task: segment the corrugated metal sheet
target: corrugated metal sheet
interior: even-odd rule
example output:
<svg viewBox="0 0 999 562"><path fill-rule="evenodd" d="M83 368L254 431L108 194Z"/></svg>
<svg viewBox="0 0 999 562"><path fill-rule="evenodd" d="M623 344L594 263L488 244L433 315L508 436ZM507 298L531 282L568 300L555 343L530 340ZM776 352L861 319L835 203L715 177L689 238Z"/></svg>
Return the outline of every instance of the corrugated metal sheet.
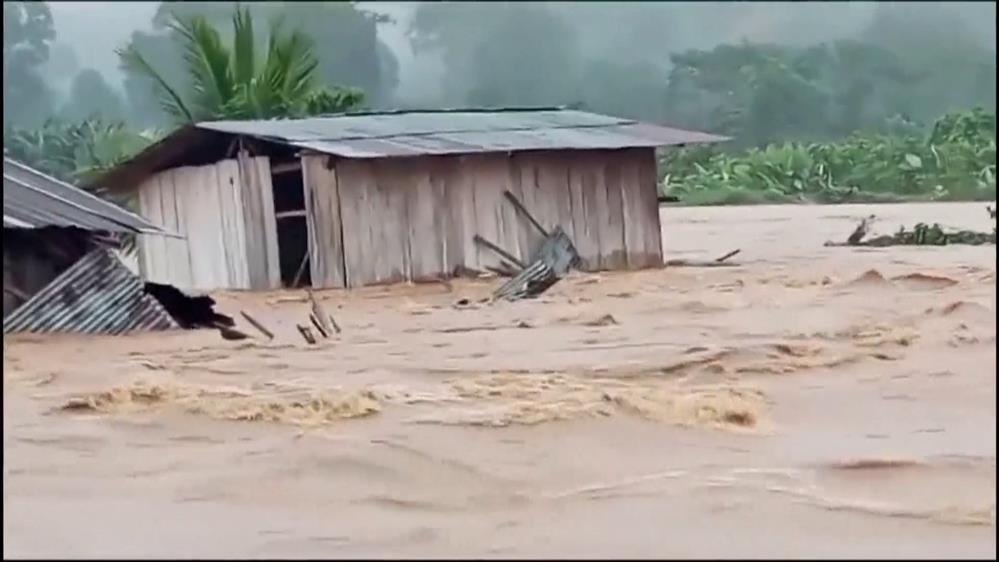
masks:
<svg viewBox="0 0 999 562"><path fill-rule="evenodd" d="M515 108L511 109L480 109L382 111L293 120L219 121L185 125L94 181L92 185L117 190L133 190L153 173L176 166L193 157L225 145L234 134L349 158L367 158L540 150L603 149L652 147L726 141L725 137L661 126L563 108Z"/></svg>
<svg viewBox="0 0 999 562"><path fill-rule="evenodd" d="M117 334L140 330L144 331L178 329L178 325L155 299L144 292L143 282L133 274L107 249L100 248L91 252L60 275L6 318L3 323L4 333L30 332L37 333L69 332L99 334Z"/></svg>
<svg viewBox="0 0 999 562"><path fill-rule="evenodd" d="M199 123L197 128L230 134L249 136L343 157L364 158L535 150L608 149L650 147L725 141L726 137L677 129L567 109L536 110L409 112L378 113L290 120L246 121L226 121Z"/></svg>
<svg viewBox="0 0 999 562"><path fill-rule="evenodd" d="M92 231L150 233L165 234L164 231L137 215L73 186L5 157L4 161L3 178L4 227L39 228L50 226L63 227L76 227Z"/></svg>

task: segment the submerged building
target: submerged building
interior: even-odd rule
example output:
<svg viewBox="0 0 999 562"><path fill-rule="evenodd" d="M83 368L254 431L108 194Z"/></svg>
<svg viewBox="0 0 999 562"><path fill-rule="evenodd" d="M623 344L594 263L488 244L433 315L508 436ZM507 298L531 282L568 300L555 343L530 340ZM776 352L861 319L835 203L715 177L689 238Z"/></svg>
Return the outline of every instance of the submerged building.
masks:
<svg viewBox="0 0 999 562"><path fill-rule="evenodd" d="M4 333L23 332L77 332L116 334L136 330L155 330L177 328L177 324L158 301L146 291L143 281L121 262L117 253L124 235L164 236L166 232L137 215L66 183L5 157L3 173L3 321Z"/></svg>
<svg viewBox="0 0 999 562"><path fill-rule="evenodd" d="M722 137L561 108L534 109L377 112L292 120L203 122L184 126L98 180L102 188L137 194L142 215L159 226L183 234L183 238L144 237L140 242L140 270L149 280L191 289L269 289L294 286L330 288L445 278L496 266L500 258L472 240L479 234L526 262L540 243L537 235L504 200L505 191L514 194L545 227L561 226L575 244L584 270L639 269L663 264L657 189L655 147L724 141Z"/></svg>

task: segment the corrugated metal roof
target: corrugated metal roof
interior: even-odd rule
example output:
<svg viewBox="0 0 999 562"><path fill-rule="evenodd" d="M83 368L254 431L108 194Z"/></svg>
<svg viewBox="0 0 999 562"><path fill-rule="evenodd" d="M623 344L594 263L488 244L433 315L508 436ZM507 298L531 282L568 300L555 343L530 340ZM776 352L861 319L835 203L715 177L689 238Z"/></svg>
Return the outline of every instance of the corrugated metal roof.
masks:
<svg viewBox="0 0 999 562"><path fill-rule="evenodd" d="M70 332L113 335L138 330L150 331L180 328L158 301L144 292L143 282L136 276L107 249L97 248L81 259L3 320L4 333L30 332L39 333Z"/></svg>
<svg viewBox="0 0 999 562"><path fill-rule="evenodd" d="M3 171L4 226L19 228L40 228L49 226L82 228L86 230L122 233L127 232L165 234L163 230L135 214L73 186L5 157Z"/></svg>
<svg viewBox="0 0 999 562"><path fill-rule="evenodd" d="M305 119L207 122L185 125L94 181L92 185L118 190L133 190L150 175L217 151L229 143L232 136L245 136L343 157L364 158L542 150L607 149L653 147L726 141L726 137L650 124L563 108L515 108L509 109L404 110L346 114Z"/></svg>
<svg viewBox="0 0 999 562"><path fill-rule="evenodd" d="M343 157L362 158L535 150L604 149L650 147L725 141L726 137L677 129L574 110L556 109L485 111L391 112L285 120L243 121L223 121L199 123L197 128L230 134L249 136Z"/></svg>

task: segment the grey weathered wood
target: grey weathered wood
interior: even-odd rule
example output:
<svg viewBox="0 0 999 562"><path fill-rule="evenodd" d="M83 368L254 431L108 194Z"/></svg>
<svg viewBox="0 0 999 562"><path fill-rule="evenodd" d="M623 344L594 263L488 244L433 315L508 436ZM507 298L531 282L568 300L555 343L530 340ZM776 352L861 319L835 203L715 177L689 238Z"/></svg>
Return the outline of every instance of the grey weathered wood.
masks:
<svg viewBox="0 0 999 562"><path fill-rule="evenodd" d="M312 314L315 318L317 323L321 326L321 330L324 334L324 337L328 337L328 334L332 334L335 329L332 322L332 317L318 301L312 291L307 291L308 297L310 301Z"/></svg>
<svg viewBox="0 0 999 562"><path fill-rule="evenodd" d="M516 265L518 268L522 269L527 266L522 261L505 250L504 249L476 234L473 238L473 242L484 246Z"/></svg>
<svg viewBox="0 0 999 562"><path fill-rule="evenodd" d="M310 329L307 327L296 323L296 328L308 344L312 345L316 344L316 340Z"/></svg>
<svg viewBox="0 0 999 562"><path fill-rule="evenodd" d="M273 203L273 191L269 167L269 160L265 157L252 158L244 149L238 152L241 188L240 192L244 218L249 285L254 289L272 289L281 287L279 254L276 229L276 221Z"/></svg>
<svg viewBox="0 0 999 562"><path fill-rule="evenodd" d="M514 207L520 215L527 219L532 226L544 237L548 237L550 235L547 231L531 213L526 209L521 201L509 190L504 190L504 196Z"/></svg>
<svg viewBox="0 0 999 562"><path fill-rule="evenodd" d="M306 268L309 264L311 260L309 252L306 252L301 261L299 266L296 271L291 284L291 288L298 288L300 285L301 279L304 274Z"/></svg>
<svg viewBox="0 0 999 562"><path fill-rule="evenodd" d="M295 172L302 170L302 166L301 162L296 160L292 162L286 162L275 164L271 167L271 171L272 175L277 175L286 173Z"/></svg>
<svg viewBox="0 0 999 562"><path fill-rule="evenodd" d="M343 238L344 231L341 216L341 201L337 169L326 155L307 155L302 157L303 182L306 200L306 213L312 286L319 288L342 288L346 286L345 262Z"/></svg>
<svg viewBox="0 0 999 562"><path fill-rule="evenodd" d="M634 158L639 171L639 204L641 211L641 226L644 236L645 259L643 267L653 268L663 266L662 239L663 235L658 202L658 177L656 169L657 164L654 148L636 148L627 150Z"/></svg>
<svg viewBox="0 0 999 562"><path fill-rule="evenodd" d="M493 298L498 299L515 300L537 296L549 288L580 263L580 257L572 242L562 228L557 226L552 230L551 234L539 250L537 257L531 264L515 276L500 286L494 293Z"/></svg>
<svg viewBox="0 0 999 562"><path fill-rule="evenodd" d="M731 251L720 257L715 260L716 262L720 263L725 261L732 257L733 257L741 252L741 249L737 249L732 251Z"/></svg>
<svg viewBox="0 0 999 562"><path fill-rule="evenodd" d="M255 328L263 334L269 339L274 339L274 334L261 323L244 311L240 311L241 315Z"/></svg>
<svg viewBox="0 0 999 562"><path fill-rule="evenodd" d="M310 313L309 318L311 322L323 338L329 338L330 334L321 324L316 317L314 313Z"/></svg>

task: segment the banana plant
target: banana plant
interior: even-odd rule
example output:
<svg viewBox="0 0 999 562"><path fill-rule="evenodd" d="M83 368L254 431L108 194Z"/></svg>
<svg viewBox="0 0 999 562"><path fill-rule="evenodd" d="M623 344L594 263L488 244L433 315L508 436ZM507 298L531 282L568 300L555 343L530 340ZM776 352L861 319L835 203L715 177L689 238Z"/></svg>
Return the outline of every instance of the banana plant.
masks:
<svg viewBox="0 0 999 562"><path fill-rule="evenodd" d="M740 153L726 153L714 148L688 148L665 152L662 158L662 169L671 175L667 195L699 201L706 200L705 193L714 191L765 194L764 200L785 201L804 199L831 202L839 202L854 199L994 199L996 170L995 153L995 116L979 108L968 112L949 114L938 120L927 138L910 134L856 134L838 142L813 143L789 142L745 150ZM718 200L731 200L729 196L719 196Z"/></svg>

